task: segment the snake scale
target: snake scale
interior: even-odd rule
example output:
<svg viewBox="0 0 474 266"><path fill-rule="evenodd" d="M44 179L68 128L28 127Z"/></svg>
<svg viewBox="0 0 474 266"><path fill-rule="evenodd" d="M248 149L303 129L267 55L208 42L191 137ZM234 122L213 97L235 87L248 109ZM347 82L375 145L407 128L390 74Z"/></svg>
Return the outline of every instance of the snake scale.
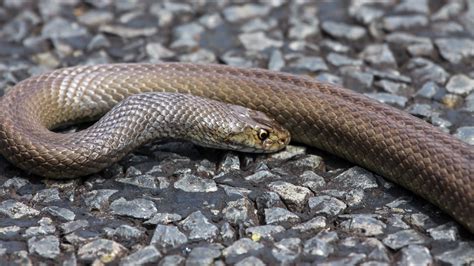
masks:
<svg viewBox="0 0 474 266"><path fill-rule="evenodd" d="M7 159L18 164L22 159L54 165L60 160L70 162L65 167L81 168L81 164L87 164L94 156L81 161L67 160L59 147L48 153L34 145L42 140L35 138L24 138L21 130L37 124L33 119L41 119L46 127L52 127L61 122L83 118L93 118L103 114L128 96L142 92L159 91L177 93L184 93L238 105L263 112L273 118L290 131L292 140L327 151L366 168L410 190L431 202L453 217L470 231L474 233L474 148L425 122L402 111L338 86L319 82L307 77L259 69L246 69L220 65L178 63L140 64L113 64L90 66L80 66L61 69L24 80L11 89L1 101L0 128L0 150ZM108 151L113 155L116 147L111 145ZM89 148L98 149L97 145L92 142ZM23 170L34 166L22 165ZM135 127L127 127L132 132ZM30 128L34 132L40 129ZM15 125L22 122L22 127Z"/></svg>

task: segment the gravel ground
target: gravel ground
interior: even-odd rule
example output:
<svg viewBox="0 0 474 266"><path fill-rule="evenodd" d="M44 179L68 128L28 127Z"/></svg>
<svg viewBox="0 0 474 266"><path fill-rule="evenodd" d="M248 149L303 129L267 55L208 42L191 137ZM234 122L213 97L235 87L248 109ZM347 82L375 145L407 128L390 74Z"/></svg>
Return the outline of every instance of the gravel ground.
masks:
<svg viewBox="0 0 474 266"><path fill-rule="evenodd" d="M207 149L181 142L156 142L141 148L99 174L77 180L61 181L44 180L21 171L0 158L0 264L100 264L219 265L284 265L319 263L325 265L391 265L474 264L474 237L434 206L376 175L318 150L292 144L286 151L271 155L252 155ZM187 3L132 0L42 0L36 1L0 0L0 89L5 90L26 77L65 66L119 62L185 61L265 68L300 74L339 84L411 113L474 145L474 0L420 0L300 1L268 0L259 2L198 0Z"/></svg>

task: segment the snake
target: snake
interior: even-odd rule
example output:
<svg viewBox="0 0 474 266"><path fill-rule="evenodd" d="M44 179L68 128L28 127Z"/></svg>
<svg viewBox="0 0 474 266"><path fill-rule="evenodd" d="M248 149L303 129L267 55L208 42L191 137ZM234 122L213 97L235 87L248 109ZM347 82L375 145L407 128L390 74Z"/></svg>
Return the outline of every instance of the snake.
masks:
<svg viewBox="0 0 474 266"><path fill-rule="evenodd" d="M223 147L217 142L222 141L232 148L258 152L270 147L274 151L280 149L290 140L326 151L365 168L411 191L432 203L451 216L469 231L474 234L474 150L472 146L422 120L403 111L337 85L318 81L308 76L254 68L242 68L224 65L171 62L167 63L127 63L75 66L56 70L25 79L9 89L0 101L0 152L8 160L20 168L41 176L61 178L74 177L99 171L119 159L136 147L159 135L187 138L197 136L198 141L221 132L232 135L223 122L224 117L247 117L230 123L238 124L247 129L233 137L220 136L203 144L212 147ZM62 124L99 119L99 121L86 130L65 134L50 131ZM196 121L213 120L225 128L211 127L203 134L201 123L186 127L182 121L193 114L189 104L198 109ZM176 118L177 122L163 123L160 111L168 109L165 113L184 113ZM205 112L215 113L207 104L208 99L219 110L229 108L220 104L229 104L236 113L221 110L221 115L212 116ZM161 105L155 100L161 100L166 103ZM263 140L272 140L270 145Z"/></svg>

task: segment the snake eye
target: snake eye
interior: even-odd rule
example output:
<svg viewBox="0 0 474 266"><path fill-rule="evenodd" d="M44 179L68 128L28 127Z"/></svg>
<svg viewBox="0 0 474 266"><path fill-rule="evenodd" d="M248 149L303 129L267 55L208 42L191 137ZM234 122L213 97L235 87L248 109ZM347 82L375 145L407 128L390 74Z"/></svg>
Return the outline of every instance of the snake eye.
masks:
<svg viewBox="0 0 474 266"><path fill-rule="evenodd" d="M264 129L260 129L258 133L258 138L262 141L266 140L269 136L269 132L268 131Z"/></svg>

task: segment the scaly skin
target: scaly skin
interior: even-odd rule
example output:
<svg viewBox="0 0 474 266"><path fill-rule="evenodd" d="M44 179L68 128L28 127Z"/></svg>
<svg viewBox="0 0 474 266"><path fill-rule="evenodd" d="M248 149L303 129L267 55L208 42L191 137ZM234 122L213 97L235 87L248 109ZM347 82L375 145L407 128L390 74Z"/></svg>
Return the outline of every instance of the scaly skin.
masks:
<svg viewBox="0 0 474 266"><path fill-rule="evenodd" d="M82 66L58 70L48 74L30 78L16 85L3 99L1 105L3 113L0 117L1 152L7 159L18 163L19 158L36 161L45 161L53 165L62 155L57 152L47 153L42 146L33 150L23 148L34 146L40 139L19 139L12 114L24 117L26 125L35 118L48 128L68 121L100 116L127 96L147 91L160 91L188 93L221 101L240 105L263 112L274 118L290 131L293 140L325 150L371 170L380 175L407 188L438 206L474 233L474 148L427 123L406 113L335 85L322 83L305 77L256 69L244 69L219 65L206 65L178 63L163 64L124 64L93 66ZM71 158L63 159L75 168L94 160L93 156L84 156L80 163ZM13 154L19 150L23 151L15 159Z"/></svg>

